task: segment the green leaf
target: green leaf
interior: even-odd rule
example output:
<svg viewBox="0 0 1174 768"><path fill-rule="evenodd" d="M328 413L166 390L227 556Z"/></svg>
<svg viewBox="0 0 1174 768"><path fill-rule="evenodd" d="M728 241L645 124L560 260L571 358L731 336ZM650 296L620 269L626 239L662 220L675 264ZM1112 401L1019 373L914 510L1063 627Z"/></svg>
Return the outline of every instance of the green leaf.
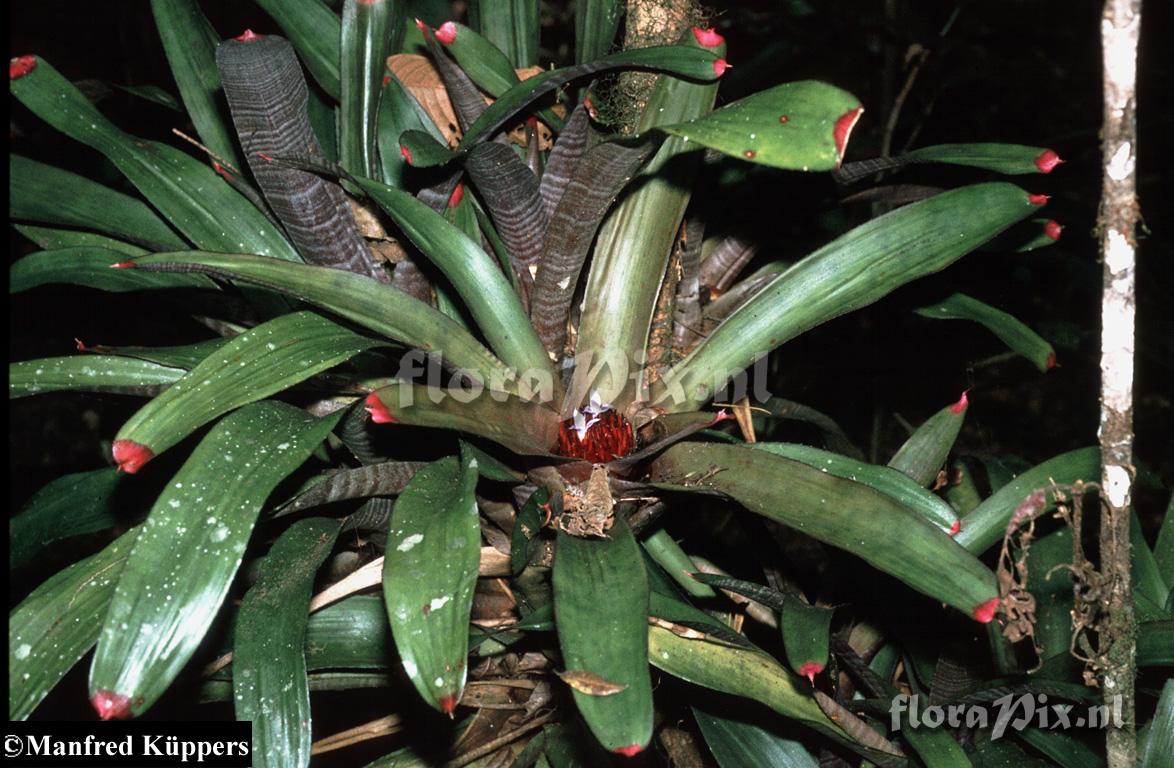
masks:
<svg viewBox="0 0 1174 768"><path fill-rule="evenodd" d="M341 95L340 76L340 55L341 23L338 15L320 0L255 0L257 4L276 21L296 49L303 64L327 95L337 101Z"/></svg>
<svg viewBox="0 0 1174 768"><path fill-rule="evenodd" d="M660 456L651 467L657 487L678 490L708 490L732 497L751 511L794 528L821 541L849 551L915 589L955 607L981 621L990 621L997 592L994 574L976 558L959 547L946 533L889 497L861 483L852 482L762 450L722 444L677 443Z"/></svg>
<svg viewBox="0 0 1174 768"><path fill-rule="evenodd" d="M437 140L442 139L442 134L413 96L405 89L394 74L386 73L382 96L380 101L377 131L377 140L382 179L385 184L397 188L405 188L404 177L408 165L401 151L401 136L407 131L424 131Z"/></svg>
<svg viewBox="0 0 1174 768"><path fill-rule="evenodd" d="M704 739L722 768L761 768L765 766L776 768L817 768L818 764L800 742L785 738L762 727L736 719L721 717L693 707L693 713Z"/></svg>
<svg viewBox="0 0 1174 768"><path fill-rule="evenodd" d="M42 227L28 225L12 224L17 231L44 250L80 247L98 247L131 256L145 255L146 250L135 245L92 233L74 230Z"/></svg>
<svg viewBox="0 0 1174 768"><path fill-rule="evenodd" d="M903 474L891 468L874 465L824 450L798 444L778 443L755 443L752 448L765 451L802 463L831 475L865 485L887 496L900 505L915 512L921 517L949 534L957 532L958 518L946 502Z"/></svg>
<svg viewBox="0 0 1174 768"><path fill-rule="evenodd" d="M527 499L518 512L511 533L510 563L512 575L518 576L528 564L534 548L539 542L537 537L542 524L542 515L540 515L540 506L550 510L550 491L544 487L538 487Z"/></svg>
<svg viewBox="0 0 1174 768"><path fill-rule="evenodd" d="M1035 727L1029 727L1014 732L1016 737L1038 750L1050 759L1053 764L1066 768L1103 768L1105 761L1103 756L1072 735L1061 731L1045 730Z"/></svg>
<svg viewBox="0 0 1174 768"><path fill-rule="evenodd" d="M163 107L182 113L183 108L177 98L161 87L152 85L125 85L114 83L113 87L124 92Z"/></svg>
<svg viewBox="0 0 1174 768"><path fill-rule="evenodd" d="M450 281L494 351L505 363L524 375L535 373L553 375L550 362L517 296L497 265L475 242L424 203L407 193L368 179L356 178L354 182L364 189L391 217L408 238Z"/></svg>
<svg viewBox="0 0 1174 768"><path fill-rule="evenodd" d="M168 687L192 656L221 606L239 566L261 506L276 484L300 466L334 426L342 412L318 419L292 406L270 400L244 407L221 420L198 445L153 506L125 566L104 623L90 673L90 699L103 719L143 714Z"/></svg>
<svg viewBox="0 0 1174 768"><path fill-rule="evenodd" d="M1167 763L1169 757L1174 751L1174 679L1168 679L1163 686L1154 716L1146 728L1148 732L1139 740L1138 751L1138 768L1160 768Z"/></svg>
<svg viewBox="0 0 1174 768"><path fill-rule="evenodd" d="M48 579L23 600L9 616L9 720L24 720L98 639L100 625L114 592L128 553L140 531L137 527L127 532L101 551L69 566Z"/></svg>
<svg viewBox="0 0 1174 768"><path fill-rule="evenodd" d="M452 713L462 696L466 678L470 613L478 573L480 552L480 522L474 492L477 479L476 460L460 463L455 457L441 459L418 471L397 500L391 517L383 574L383 593L393 636L407 674L423 699L440 712Z"/></svg>
<svg viewBox="0 0 1174 768"><path fill-rule="evenodd" d="M833 609L808 604L796 595L788 594L784 596L784 605L780 622L786 656L791 669L801 676L807 677L814 686L814 677L822 672L827 663L829 652L829 635Z"/></svg>
<svg viewBox="0 0 1174 768"><path fill-rule="evenodd" d="M916 314L933 319L959 319L968 320L981 324L993 333L1013 351L1029 360L1043 373L1055 366L1056 360L1054 349L1049 343L1012 315L961 293L955 293L940 303L916 309Z"/></svg>
<svg viewBox="0 0 1174 768"><path fill-rule="evenodd" d="M49 284L75 284L112 292L125 292L141 290L179 288L215 288L215 284L205 276L192 274L169 274L129 269L111 269L112 264L125 261L127 254L104 247L91 247L85 246L42 251L28 255L13 264L10 270L10 292L19 292Z"/></svg>
<svg viewBox="0 0 1174 768"><path fill-rule="evenodd" d="M10 154L10 218L35 221L95 230L140 243L154 249L184 248L184 241L142 201L68 171L14 154ZM69 195L63 197L62 190L69 190Z"/></svg>
<svg viewBox="0 0 1174 768"><path fill-rule="evenodd" d="M617 33L624 6L620 0L578 0L575 5L575 63L581 63L599 58L607 54L611 49Z"/></svg>
<svg viewBox="0 0 1174 768"><path fill-rule="evenodd" d="M1174 494L1172 494L1163 519L1153 551L1159 572L1162 576L1164 583L1174 589Z"/></svg>
<svg viewBox="0 0 1174 768"><path fill-rule="evenodd" d="M296 522L280 536L262 563L258 581L244 596L236 623L233 661L235 714L238 720L252 721L252 758L257 766L305 766L309 764L311 741L311 713L302 640L306 631L309 603L317 570L332 550L340 525L336 519L310 518Z"/></svg>
<svg viewBox="0 0 1174 768"><path fill-rule="evenodd" d="M101 346L87 347L85 351L140 359L163 365L190 370L229 342L228 338L215 338L191 344L169 347L122 346L116 347Z"/></svg>
<svg viewBox="0 0 1174 768"><path fill-rule="evenodd" d="M704 583L696 579L691 575L698 569L689 556L664 528L659 528L641 542L643 547L650 557L688 594L700 598L714 597L716 592Z"/></svg>
<svg viewBox="0 0 1174 768"><path fill-rule="evenodd" d="M158 254L136 260L135 264L141 266L160 264L198 265L219 276L259 284L291 295L326 309L385 336L426 351L443 352L447 363L474 374L484 382L503 382L504 391L510 391L509 373L505 366L463 328L431 307L389 286L346 271L309 265L293 265L274 259L241 255L194 252Z"/></svg>
<svg viewBox="0 0 1174 768"><path fill-rule="evenodd" d="M70 83L47 62L38 58L37 65L30 73L9 82L12 94L35 114L60 131L105 155L174 227L199 248L266 255L293 261L301 261L295 251L259 210L217 176L211 168L173 147L136 138L123 132L107 119Z"/></svg>
<svg viewBox="0 0 1174 768"><path fill-rule="evenodd" d="M56 391L79 391L154 395L172 385L183 377L185 370L136 359L113 356L73 356L40 359L11 363L9 367L9 398L13 399Z"/></svg>
<svg viewBox="0 0 1174 768"><path fill-rule="evenodd" d="M306 629L305 642L306 667L310 670L337 669L388 669L395 663L394 648L389 626L388 616L383 599L373 595L358 595L329 606L311 615Z"/></svg>
<svg viewBox="0 0 1174 768"><path fill-rule="evenodd" d="M945 463L961 429L969 403L965 391L957 402L941 409L922 424L902 445L890 460L888 466L902 472L923 488L932 485Z"/></svg>
<svg viewBox="0 0 1174 768"><path fill-rule="evenodd" d="M907 153L901 158L913 162L934 162L968 166L1010 175L1049 173L1060 159L1056 158L1050 166L1046 161L1049 155L1054 156L1054 152L1048 148L998 143L972 143L968 144L951 144L928 146Z"/></svg>
<svg viewBox="0 0 1174 768"><path fill-rule="evenodd" d="M28 563L49 544L70 537L110 529L120 522L112 498L124 476L114 468L104 468L91 471L62 475L42 488L10 519L9 530L10 569L18 568Z"/></svg>
<svg viewBox="0 0 1174 768"><path fill-rule="evenodd" d="M572 694L579 711L597 740L608 750L630 756L643 750L651 740L653 721L652 690L647 660L649 656L647 626L649 588L641 550L621 514L616 516L614 524L603 539L579 538L559 531L552 574L556 625L566 673L590 673L622 689L608 694L587 693L573 687Z"/></svg>
<svg viewBox="0 0 1174 768"><path fill-rule="evenodd" d="M414 168L432 168L446 163L459 155L449 149L443 138L426 129L410 128L398 135L398 152L402 158L410 158L409 164Z"/></svg>
<svg viewBox="0 0 1174 768"><path fill-rule="evenodd" d="M515 70L515 66L501 48L476 31L457 22L446 22L445 28L436 30L442 34L438 39L460 67L477 86L493 97L498 97L520 82ZM447 36L452 34L451 41Z"/></svg>
<svg viewBox="0 0 1174 768"><path fill-rule="evenodd" d="M215 51L219 37L195 0L152 0L151 6L159 36L183 102L202 142L223 161L238 169L244 168L237 151L234 132L224 112L219 73L215 61Z"/></svg>
<svg viewBox="0 0 1174 768"><path fill-rule="evenodd" d="M528 67L538 63L539 32L539 0L473 0L469 5L470 22L497 48L502 50L515 67Z"/></svg>
<svg viewBox="0 0 1174 768"><path fill-rule="evenodd" d="M839 166L851 129L863 110L857 97L836 87L817 81L802 81L778 85L740 100L691 121L664 126L659 129L693 143L755 163L783 169L809 171L833 170Z"/></svg>
<svg viewBox="0 0 1174 768"><path fill-rule="evenodd" d="M379 175L379 167L376 161L376 134L383 75L386 71L386 59L400 42L392 37L402 35L403 25L403 4L398 0L346 0L343 5L341 32L339 151L341 166L353 174L372 177Z"/></svg>
<svg viewBox="0 0 1174 768"><path fill-rule="evenodd" d="M214 355L200 363L165 392L135 413L118 431L114 444L114 459L125 472L133 473L154 456L171 447L201 426L238 407L268 397L348 359L359 352L377 345L377 341L363 337L311 312L300 312L276 318L233 338Z"/></svg>
<svg viewBox="0 0 1174 768"><path fill-rule="evenodd" d="M962 528L954 540L970 552L982 553L1002 539L1006 526L1015 510L1032 492L1038 489L1050 489L1054 483L1064 485L1080 480L1091 482L1100 479L1100 449L1094 446L1071 451L1052 458L1019 475L1015 480L1000 489L962 519ZM1054 494L1048 490L1046 501L1050 506L1054 501Z"/></svg>
<svg viewBox="0 0 1174 768"><path fill-rule="evenodd" d="M987 183L952 190L896 210L861 225L787 269L731 315L680 363L665 374L665 381L653 389L652 399L677 411L697 409L727 379L770 350L821 323L874 302L908 282L942 269L1036 208L1020 188L1006 183Z"/></svg>

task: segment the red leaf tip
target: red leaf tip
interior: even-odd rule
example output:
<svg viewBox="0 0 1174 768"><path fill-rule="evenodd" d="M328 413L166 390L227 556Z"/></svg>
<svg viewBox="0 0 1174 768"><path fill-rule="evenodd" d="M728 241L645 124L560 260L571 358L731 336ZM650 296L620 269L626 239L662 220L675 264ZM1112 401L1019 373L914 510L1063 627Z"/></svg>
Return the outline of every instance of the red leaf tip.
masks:
<svg viewBox="0 0 1174 768"><path fill-rule="evenodd" d="M965 412L968 407L969 402L968 399L968 390L965 390L961 395L958 401L949 406L950 412L956 415L959 415Z"/></svg>
<svg viewBox="0 0 1174 768"><path fill-rule="evenodd" d="M394 423L397 421L384 404L376 392L372 392L365 400L364 407L373 422L377 424Z"/></svg>
<svg viewBox="0 0 1174 768"><path fill-rule="evenodd" d="M400 150L401 154L405 161L410 165L412 164L412 157L411 153L409 149L405 144L400 144Z"/></svg>
<svg viewBox="0 0 1174 768"><path fill-rule="evenodd" d="M1046 174L1051 172L1056 166L1065 162L1053 149L1047 149L1036 158L1034 163L1041 172Z"/></svg>
<svg viewBox="0 0 1174 768"><path fill-rule="evenodd" d="M814 680L815 676L821 673L823 668L823 665L817 662L807 662L799 666L798 671L800 675L806 677L814 687Z"/></svg>
<svg viewBox="0 0 1174 768"><path fill-rule="evenodd" d="M692 32L699 45L710 48L714 48L721 45L725 42L724 37L715 30L698 27L693 27Z"/></svg>
<svg viewBox="0 0 1174 768"><path fill-rule="evenodd" d="M74 341L75 341L77 351L82 352L86 351L87 347L85 343L80 339L75 337Z"/></svg>
<svg viewBox="0 0 1174 768"><path fill-rule="evenodd" d="M128 696L105 689L98 689L91 698L91 704L100 718L104 721L115 719L127 719L131 717L131 701Z"/></svg>
<svg viewBox="0 0 1174 768"><path fill-rule="evenodd" d="M992 621L999 607L999 597L993 597L988 600L975 607L972 611L972 617L979 622L985 624Z"/></svg>
<svg viewBox="0 0 1174 768"><path fill-rule="evenodd" d="M458 182L453 191L449 199L447 204L449 208L454 208L459 205L463 198L465 190L464 189L463 183Z"/></svg>
<svg viewBox="0 0 1174 768"><path fill-rule="evenodd" d="M457 35L457 28L453 21L447 21L435 30L435 36L436 40L443 44L448 45L452 44L455 40Z"/></svg>
<svg viewBox="0 0 1174 768"><path fill-rule="evenodd" d="M1028 194L1028 202L1033 205L1045 205L1051 197L1049 195L1041 194Z"/></svg>
<svg viewBox="0 0 1174 768"><path fill-rule="evenodd" d="M153 451L146 446L130 440L121 439L114 441L112 448L112 456L119 469L128 474L134 474L145 464L153 458Z"/></svg>
<svg viewBox="0 0 1174 768"><path fill-rule="evenodd" d="M441 710L446 714L450 714L454 711L457 704L455 696L451 695L447 695L440 698L438 703Z"/></svg>
<svg viewBox="0 0 1174 768"><path fill-rule="evenodd" d="M863 106L859 106L841 115L834 124L833 136L838 162L842 162L850 135L860 116L864 110Z"/></svg>
<svg viewBox="0 0 1174 768"><path fill-rule="evenodd" d="M10 81L19 79L30 73L36 68L38 61L36 57L32 55L22 55L10 59Z"/></svg>
<svg viewBox="0 0 1174 768"><path fill-rule="evenodd" d="M1060 239L1064 227L1055 220L1048 220L1045 224L1043 229L1045 236L1055 241Z"/></svg>
<svg viewBox="0 0 1174 768"><path fill-rule="evenodd" d="M713 62L713 70L716 76L720 78L727 70L732 68L732 65L727 62L724 58L719 58Z"/></svg>
<svg viewBox="0 0 1174 768"><path fill-rule="evenodd" d="M135 262L131 261L123 261L110 264L108 268L117 269L129 269L136 268Z"/></svg>
<svg viewBox="0 0 1174 768"><path fill-rule="evenodd" d="M644 746L636 743L630 745L616 748L612 751L625 757L633 757L643 751Z"/></svg>
<svg viewBox="0 0 1174 768"><path fill-rule="evenodd" d="M949 530L949 535L953 537L957 535L961 530L961 523L960 519L956 519L952 524Z"/></svg>
<svg viewBox="0 0 1174 768"><path fill-rule="evenodd" d="M1050 352L1046 360L1046 368L1049 370L1057 366L1057 360L1055 352Z"/></svg>
<svg viewBox="0 0 1174 768"><path fill-rule="evenodd" d="M251 29L245 29L242 34L234 38L236 41L247 42L261 39L265 36L254 33Z"/></svg>
<svg viewBox="0 0 1174 768"><path fill-rule="evenodd" d="M420 31L424 32L427 28L424 22L418 18L414 19L415 24Z"/></svg>

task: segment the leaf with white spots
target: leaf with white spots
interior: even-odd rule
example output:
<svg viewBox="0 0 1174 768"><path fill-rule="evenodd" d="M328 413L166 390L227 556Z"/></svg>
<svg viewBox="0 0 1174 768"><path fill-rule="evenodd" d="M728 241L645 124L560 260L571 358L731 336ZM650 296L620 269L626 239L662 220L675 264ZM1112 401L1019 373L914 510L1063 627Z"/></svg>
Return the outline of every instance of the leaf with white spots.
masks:
<svg viewBox="0 0 1174 768"><path fill-rule="evenodd" d="M104 355L100 356L78 356L45 358L9 363L9 398L14 399L51 392L65 391L103 392L149 396L154 395L170 386L184 375L185 370L139 359Z"/></svg>
<svg viewBox="0 0 1174 768"><path fill-rule="evenodd" d="M223 419L208 433L156 501L125 566L103 626L90 675L90 693L103 718L142 714L167 689L196 649L217 614L239 566L263 503L277 483L299 467L336 424L341 412L318 419L288 404L267 401L246 406Z"/></svg>
<svg viewBox="0 0 1174 768"><path fill-rule="evenodd" d="M417 472L397 500L390 519L383 575L383 591L392 632L405 670L422 697L436 709L451 714L462 694L467 672L469 620L480 557L480 525L474 490L478 477L476 460L448 457L432 463Z"/></svg>
<svg viewBox="0 0 1174 768"><path fill-rule="evenodd" d="M275 543L262 564L259 579L244 597L235 628L233 674L235 712L238 720L252 721L252 753L255 766L305 766L309 763L311 741L310 704L303 642L308 620L308 609L315 575L332 548L340 527L339 521L325 518L310 518L296 522Z"/></svg>
<svg viewBox="0 0 1174 768"><path fill-rule="evenodd" d="M138 534L138 528L129 531L99 552L64 569L48 579L23 600L9 616L9 720L24 720L48 693L97 640L101 621L106 612L128 553Z"/></svg>

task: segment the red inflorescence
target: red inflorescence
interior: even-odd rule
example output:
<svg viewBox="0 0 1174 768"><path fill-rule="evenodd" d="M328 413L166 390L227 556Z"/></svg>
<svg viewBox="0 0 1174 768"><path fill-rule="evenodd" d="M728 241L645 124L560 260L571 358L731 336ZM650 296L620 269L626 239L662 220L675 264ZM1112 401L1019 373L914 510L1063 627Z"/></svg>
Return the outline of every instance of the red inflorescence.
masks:
<svg viewBox="0 0 1174 768"><path fill-rule="evenodd" d="M1055 220L1050 220L1045 223L1043 230L1045 235L1052 240L1059 240L1063 231L1064 227Z"/></svg>
<svg viewBox="0 0 1174 768"><path fill-rule="evenodd" d="M99 689L91 699L91 704L101 719L105 721L116 719L127 719L132 716L131 707L131 701L128 696L104 689Z"/></svg>
<svg viewBox="0 0 1174 768"><path fill-rule="evenodd" d="M261 39L265 36L254 33L251 29L246 29L242 34L234 38L236 41L247 42Z"/></svg>
<svg viewBox="0 0 1174 768"><path fill-rule="evenodd" d="M435 36L436 40L443 44L448 45L452 44L455 40L457 35L457 28L452 21L447 21L435 30Z"/></svg>
<svg viewBox="0 0 1174 768"><path fill-rule="evenodd" d="M33 71L37 65L37 57L30 55L23 55L10 59L10 81L23 77Z"/></svg>
<svg viewBox="0 0 1174 768"><path fill-rule="evenodd" d="M120 470L128 474L134 474L144 465L153 458L153 451L146 446L130 440L122 439L113 441L112 454L114 461Z"/></svg>
<svg viewBox="0 0 1174 768"><path fill-rule="evenodd" d="M595 463L603 463L626 455L631 451L634 441L632 428L629 422L620 414L612 409L598 414L598 421L590 426L585 433L583 439L579 438L572 419L565 420L560 425L557 452L563 456L582 459Z"/></svg>
<svg viewBox="0 0 1174 768"><path fill-rule="evenodd" d="M833 131L833 136L837 157L842 160L851 133L864 109L861 105L841 115L835 123Z"/></svg>
<svg viewBox="0 0 1174 768"><path fill-rule="evenodd" d="M706 29L695 26L692 30L694 37L701 46L710 48L717 47L725 42L724 37L713 29Z"/></svg>
<svg viewBox="0 0 1174 768"><path fill-rule="evenodd" d="M1049 173L1058 165L1064 162L1054 150L1047 149L1036 158L1034 163L1039 170L1043 173Z"/></svg>

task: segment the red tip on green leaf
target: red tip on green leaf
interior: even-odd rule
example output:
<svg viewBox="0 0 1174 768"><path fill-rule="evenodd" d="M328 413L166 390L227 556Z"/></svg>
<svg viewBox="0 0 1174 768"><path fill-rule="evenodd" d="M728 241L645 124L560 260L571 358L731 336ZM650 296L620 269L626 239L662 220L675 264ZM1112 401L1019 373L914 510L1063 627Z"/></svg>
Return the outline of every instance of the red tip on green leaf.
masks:
<svg viewBox="0 0 1174 768"><path fill-rule="evenodd" d="M1051 172L1056 166L1064 162L1054 150L1047 149L1036 158L1034 162L1036 166L1041 172L1046 174Z"/></svg>
<svg viewBox="0 0 1174 768"><path fill-rule="evenodd" d="M833 136L838 159L842 162L848 140L853 129L864 109L861 105L843 114L836 122L833 131Z"/></svg>
<svg viewBox="0 0 1174 768"><path fill-rule="evenodd" d="M128 696L100 688L91 699L91 704L101 719L105 721L116 719L127 719L131 717L131 701Z"/></svg>
<svg viewBox="0 0 1174 768"><path fill-rule="evenodd" d="M384 75L384 76L382 80L382 86L387 86L391 79L391 75Z"/></svg>
<svg viewBox="0 0 1174 768"><path fill-rule="evenodd" d="M949 535L953 537L957 535L961 530L961 522L959 518L953 522L949 531Z"/></svg>
<svg viewBox="0 0 1174 768"><path fill-rule="evenodd" d="M975 607L972 612L972 617L979 622L984 624L989 623L993 620L999 606L999 597L992 597L992 598Z"/></svg>
<svg viewBox="0 0 1174 768"><path fill-rule="evenodd" d="M412 164L412 158L411 153L409 149L405 144L400 144L400 150L401 154L405 161L410 165Z"/></svg>
<svg viewBox="0 0 1174 768"><path fill-rule="evenodd" d="M435 38L441 43L447 45L451 44L455 41L457 34L457 28L452 21L447 21L435 30Z"/></svg>
<svg viewBox="0 0 1174 768"><path fill-rule="evenodd" d="M463 183L458 182L453 191L449 199L447 204L449 208L454 208L459 205L463 198L464 194L464 188Z"/></svg>
<svg viewBox="0 0 1174 768"><path fill-rule="evenodd" d="M1055 241L1060 239L1064 227L1055 220L1050 220L1045 223L1043 230L1046 236Z"/></svg>
<svg viewBox="0 0 1174 768"><path fill-rule="evenodd" d="M112 264L107 268L120 269L127 269L136 268L136 263L132 261L125 261L123 262L117 262Z"/></svg>
<svg viewBox="0 0 1174 768"><path fill-rule="evenodd" d="M10 81L18 79L32 72L37 67L37 58L32 55L23 55L10 59Z"/></svg>
<svg viewBox="0 0 1174 768"><path fill-rule="evenodd" d="M968 407L968 389L961 394L961 395L958 401L949 406L950 412L957 415L964 413Z"/></svg>
<svg viewBox="0 0 1174 768"><path fill-rule="evenodd" d="M725 42L724 37L713 29L708 29L697 27L693 27L692 31L695 38L700 45L704 47L714 48L719 46Z"/></svg>
<svg viewBox="0 0 1174 768"><path fill-rule="evenodd" d="M130 440L123 439L114 441L112 448L112 453L114 461L120 470L129 474L134 474L144 465L153 458L153 451L146 446Z"/></svg>
<svg viewBox="0 0 1174 768"><path fill-rule="evenodd" d="M455 697L451 695L440 697L438 704L439 703L440 710L446 714L451 714L455 709L457 702Z"/></svg>
<svg viewBox="0 0 1174 768"><path fill-rule="evenodd" d="M1029 194L1028 197L1029 202L1033 205L1043 205L1047 203L1050 198L1050 196L1043 194Z"/></svg>
<svg viewBox="0 0 1174 768"><path fill-rule="evenodd" d="M589 114L590 118L594 120L598 118L597 112L595 106L590 98L584 98L583 103L584 107Z"/></svg>
<svg viewBox="0 0 1174 768"><path fill-rule="evenodd" d="M247 42L257 40L262 38L265 36L254 33L251 29L246 29L242 34L234 38L236 41Z"/></svg>
<svg viewBox="0 0 1174 768"><path fill-rule="evenodd" d="M85 343L81 340L77 338L74 339L77 351L82 352L86 351L87 347Z"/></svg>
<svg viewBox="0 0 1174 768"><path fill-rule="evenodd" d="M1057 359L1055 353L1051 352L1048 356L1046 360L1046 368L1049 370L1053 368L1057 365Z"/></svg>
<svg viewBox="0 0 1174 768"><path fill-rule="evenodd" d="M632 744L627 746L617 748L612 751L626 757L632 757L643 751L644 747L639 744Z"/></svg>
<svg viewBox="0 0 1174 768"><path fill-rule="evenodd" d="M365 400L364 407L370 416L372 421L377 424L394 423L397 421L380 399L377 393L373 392Z"/></svg>
<svg viewBox="0 0 1174 768"><path fill-rule="evenodd" d="M414 21L419 30L424 31L426 30L426 26L422 20L418 18L415 18Z"/></svg>
<svg viewBox="0 0 1174 768"><path fill-rule="evenodd" d="M814 687L814 680L815 676L822 672L823 666L822 664L815 662L807 662L799 666L799 674L807 678Z"/></svg>
<svg viewBox="0 0 1174 768"><path fill-rule="evenodd" d="M724 59L718 59L713 62L713 71L717 77L721 77L726 71L733 67Z"/></svg>

